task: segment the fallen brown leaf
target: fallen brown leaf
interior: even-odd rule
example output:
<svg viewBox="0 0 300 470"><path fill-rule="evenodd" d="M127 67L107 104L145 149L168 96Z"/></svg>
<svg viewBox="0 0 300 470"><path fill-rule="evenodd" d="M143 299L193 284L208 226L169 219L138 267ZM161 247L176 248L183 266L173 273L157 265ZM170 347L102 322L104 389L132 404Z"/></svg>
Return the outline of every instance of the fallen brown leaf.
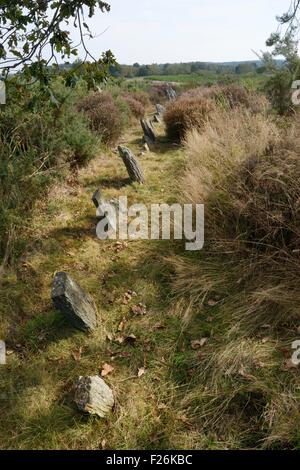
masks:
<svg viewBox="0 0 300 470"><path fill-rule="evenodd" d="M207 343L208 339L209 338L203 338L199 340L192 340L191 342L191 346L193 350L196 350L201 348Z"/></svg>
<svg viewBox="0 0 300 470"><path fill-rule="evenodd" d="M129 290L124 294L123 303L123 304L127 304L133 299L131 298L137 296L137 293L131 290Z"/></svg>
<svg viewBox="0 0 300 470"><path fill-rule="evenodd" d="M283 365L283 370L288 370L297 369L300 367L294 363L291 359L289 359L285 361Z"/></svg>
<svg viewBox="0 0 300 470"><path fill-rule="evenodd" d="M139 304L132 307L131 310L134 315L143 315L147 313L147 309L145 304L139 303Z"/></svg>
<svg viewBox="0 0 300 470"><path fill-rule="evenodd" d="M143 376L146 372L145 368L143 367L138 369L137 377L139 378Z"/></svg>
<svg viewBox="0 0 300 470"><path fill-rule="evenodd" d="M83 350L82 346L81 348L80 346L78 350L73 350L72 352L72 356L75 361L79 362L81 359L81 355Z"/></svg>
<svg viewBox="0 0 300 470"><path fill-rule="evenodd" d="M125 340L124 336L120 336L122 335L115 337L115 342L118 342L119 344L123 344Z"/></svg>
<svg viewBox="0 0 300 470"><path fill-rule="evenodd" d="M127 358L131 357L131 353L129 352L123 351L125 352L122 352L118 354L118 357L123 358Z"/></svg>
<svg viewBox="0 0 300 470"><path fill-rule="evenodd" d="M113 334L109 333L106 334L106 339L109 341L113 341Z"/></svg>
<svg viewBox="0 0 300 470"><path fill-rule="evenodd" d="M108 375L114 371L114 367L109 364L105 363L106 364L103 364L101 372L101 376L103 377Z"/></svg>
<svg viewBox="0 0 300 470"><path fill-rule="evenodd" d="M125 326L125 320L123 319L120 323L118 327L118 332L122 332L124 330Z"/></svg>
<svg viewBox="0 0 300 470"><path fill-rule="evenodd" d="M133 334L131 334L129 335L124 338L126 342L131 343L131 344L136 342L137 339L135 335Z"/></svg>

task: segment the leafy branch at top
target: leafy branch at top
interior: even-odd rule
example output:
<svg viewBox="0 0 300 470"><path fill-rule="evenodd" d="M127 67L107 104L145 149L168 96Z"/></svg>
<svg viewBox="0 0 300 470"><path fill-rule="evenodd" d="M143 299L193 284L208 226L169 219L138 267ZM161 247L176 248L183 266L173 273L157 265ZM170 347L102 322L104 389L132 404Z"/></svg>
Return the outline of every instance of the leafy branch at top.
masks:
<svg viewBox="0 0 300 470"><path fill-rule="evenodd" d="M35 78L43 82L47 82L49 65L54 62L58 65L58 58L65 60L78 55L79 49L83 49L85 56L83 63L89 59L104 70L106 62L113 63L115 59L109 50L101 59L94 58L90 53L86 44L86 38L94 38L88 25L88 18L92 18L98 9L103 13L110 11L110 5L106 2L95 0L14 0L5 1L0 0L0 69L5 76L15 70L24 72L26 76ZM70 27L78 28L80 39L79 44L74 44L70 34Z"/></svg>

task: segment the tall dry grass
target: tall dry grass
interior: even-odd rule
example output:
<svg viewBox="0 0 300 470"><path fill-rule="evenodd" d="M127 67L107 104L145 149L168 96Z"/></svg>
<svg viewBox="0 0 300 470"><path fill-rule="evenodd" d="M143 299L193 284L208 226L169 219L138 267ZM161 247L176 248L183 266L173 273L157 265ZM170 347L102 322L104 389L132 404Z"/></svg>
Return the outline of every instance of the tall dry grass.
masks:
<svg viewBox="0 0 300 470"><path fill-rule="evenodd" d="M191 130L186 137L187 162L181 190L189 202L205 204L205 225L206 235L205 248L200 254L172 259L177 273L173 288L179 297L186 299L185 322L187 327L196 320L192 314L211 315L216 333L209 346L195 365L197 372L197 386L184 397L183 404L188 409L198 408L194 417L196 423L229 437L236 426L235 434L239 445L259 447L270 446L288 447L294 445L297 429L295 416L299 416L297 395L300 379L294 375L290 363L292 342L297 338L297 328L300 323L300 292L298 286L300 271L300 162L299 119L288 129L280 132L272 121L263 115L256 115L244 108L235 108L230 111L219 110L212 115L201 131ZM209 307L211 298L213 307Z"/></svg>

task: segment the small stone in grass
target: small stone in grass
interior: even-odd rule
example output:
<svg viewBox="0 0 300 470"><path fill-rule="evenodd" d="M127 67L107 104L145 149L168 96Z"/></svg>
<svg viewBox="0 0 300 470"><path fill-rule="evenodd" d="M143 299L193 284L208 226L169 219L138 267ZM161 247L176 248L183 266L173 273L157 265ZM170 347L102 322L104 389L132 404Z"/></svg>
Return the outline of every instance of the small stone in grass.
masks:
<svg viewBox="0 0 300 470"><path fill-rule="evenodd" d="M209 338L203 338L199 340L195 340L191 341L191 346L193 350L196 350L201 348L207 343L208 339Z"/></svg>
<svg viewBox="0 0 300 470"><path fill-rule="evenodd" d="M111 411L114 404L114 399L112 391L108 385L98 376L87 376L85 377L80 377L76 385L74 400L79 410L88 413L92 415L96 415L103 418Z"/></svg>

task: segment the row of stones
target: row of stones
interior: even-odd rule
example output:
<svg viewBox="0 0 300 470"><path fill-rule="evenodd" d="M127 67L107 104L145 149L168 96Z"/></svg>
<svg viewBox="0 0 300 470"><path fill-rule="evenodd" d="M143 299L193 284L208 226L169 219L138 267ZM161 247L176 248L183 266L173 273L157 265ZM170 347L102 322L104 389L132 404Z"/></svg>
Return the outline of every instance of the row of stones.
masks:
<svg viewBox="0 0 300 470"><path fill-rule="evenodd" d="M55 308L62 312L71 324L74 327L85 332L90 332L96 329L97 325L97 318L98 314L96 305L91 296L87 293L65 272L58 272L55 276L52 284L51 297ZM86 376L79 378L75 386L75 391L74 400L80 410L103 418L114 407L114 398L112 390L100 376ZM127 147L119 146L118 151L126 167L131 181L143 184L145 181L144 176L135 156ZM156 134L152 122L160 123L165 110L162 105L156 104L156 112L152 121L148 119L141 119L141 124L144 136L143 140L148 149L153 147L156 141ZM92 200L97 209L98 216L102 205L105 201L102 196L100 187L93 195ZM174 99L176 95L173 89L169 99ZM110 200L109 204L117 204L117 200ZM101 216L106 217L105 212Z"/></svg>

